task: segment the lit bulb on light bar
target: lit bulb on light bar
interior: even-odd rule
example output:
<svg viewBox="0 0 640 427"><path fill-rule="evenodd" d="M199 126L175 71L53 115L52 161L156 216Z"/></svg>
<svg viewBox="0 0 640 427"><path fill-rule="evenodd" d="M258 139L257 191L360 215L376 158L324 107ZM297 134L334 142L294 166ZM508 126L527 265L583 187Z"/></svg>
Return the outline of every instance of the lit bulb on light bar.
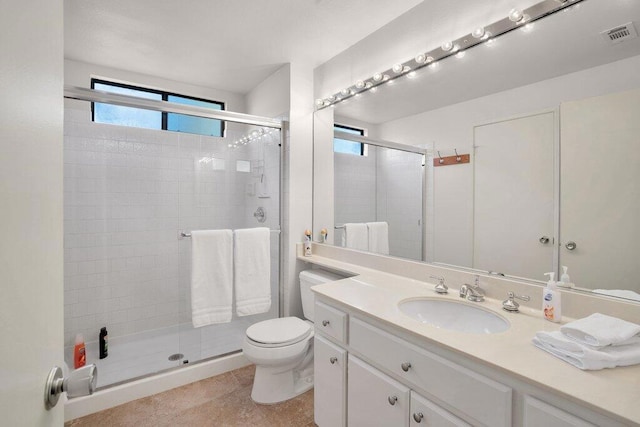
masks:
<svg viewBox="0 0 640 427"><path fill-rule="evenodd" d="M383 75L381 73L378 73L374 74L373 77L372 77L374 81L379 82L383 80Z"/></svg>
<svg viewBox="0 0 640 427"><path fill-rule="evenodd" d="M399 64L394 64L392 68L392 71L397 74L402 73L404 69L403 65L398 63Z"/></svg>
<svg viewBox="0 0 640 427"><path fill-rule="evenodd" d="M480 27L478 28L477 28L471 33L474 38L478 39L482 38L485 34L485 30L484 27Z"/></svg>
<svg viewBox="0 0 640 427"><path fill-rule="evenodd" d="M420 64L424 64L426 62L427 56L424 54L418 54L414 59L416 63Z"/></svg>
<svg viewBox="0 0 640 427"><path fill-rule="evenodd" d="M324 100L322 99L316 99L316 106L320 107L320 106L324 105Z"/></svg>
<svg viewBox="0 0 640 427"><path fill-rule="evenodd" d="M522 21L524 19L524 15L522 11L518 9L512 9L510 12L508 17L510 21L517 23Z"/></svg>
<svg viewBox="0 0 640 427"><path fill-rule="evenodd" d="M359 89L363 89L365 86L365 82L361 80L359 80L355 83L355 87Z"/></svg>
<svg viewBox="0 0 640 427"><path fill-rule="evenodd" d="M350 94L350 90L347 88L340 90L340 94L343 96L348 96Z"/></svg>
<svg viewBox="0 0 640 427"><path fill-rule="evenodd" d="M454 46L452 42L446 42L442 44L441 47L442 50L447 52L452 50Z"/></svg>
<svg viewBox="0 0 640 427"><path fill-rule="evenodd" d="M365 84L366 89L369 89L373 87L373 84L370 82L366 82L366 86Z"/></svg>
<svg viewBox="0 0 640 427"><path fill-rule="evenodd" d="M327 96L327 101L330 102L330 103L335 101L336 100L336 96L332 95L328 97Z"/></svg>

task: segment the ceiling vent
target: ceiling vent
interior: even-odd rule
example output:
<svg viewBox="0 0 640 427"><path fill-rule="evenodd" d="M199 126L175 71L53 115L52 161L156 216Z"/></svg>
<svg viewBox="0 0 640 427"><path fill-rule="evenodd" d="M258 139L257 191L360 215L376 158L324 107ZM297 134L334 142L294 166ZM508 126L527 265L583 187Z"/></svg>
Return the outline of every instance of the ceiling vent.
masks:
<svg viewBox="0 0 640 427"><path fill-rule="evenodd" d="M630 22L602 32L601 31L601 35L612 44L616 44L628 40L632 39L637 37L637 33L634 26L632 22Z"/></svg>

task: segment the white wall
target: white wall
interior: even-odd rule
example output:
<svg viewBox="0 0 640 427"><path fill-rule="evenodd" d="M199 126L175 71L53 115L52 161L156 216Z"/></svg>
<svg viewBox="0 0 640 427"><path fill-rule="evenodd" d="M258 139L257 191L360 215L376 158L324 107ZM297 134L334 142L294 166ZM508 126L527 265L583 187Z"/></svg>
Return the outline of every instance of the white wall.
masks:
<svg viewBox="0 0 640 427"><path fill-rule="evenodd" d="M46 376L52 367L63 363L62 346L62 288L62 213L63 41L63 1L55 0L43 2L1 2L0 22L0 144L0 280L2 291L0 302L0 365L3 369L0 387L0 411L3 425L25 425L36 426L63 425L63 404L50 411L44 411L43 395Z"/></svg>
<svg viewBox="0 0 640 427"><path fill-rule="evenodd" d="M640 87L640 55L631 58L491 95L379 125L380 138L416 145L429 141L434 144L434 150L440 150L443 155L453 155L453 149L457 148L459 153L473 153L473 127L498 120L557 108L562 102ZM473 184L473 158L470 164L434 168L434 200L435 260L455 265L470 266L472 262Z"/></svg>
<svg viewBox="0 0 640 427"><path fill-rule="evenodd" d="M290 95L289 91L291 76L290 65L286 64L254 88L245 96L246 102L246 113L254 115L270 117L282 117L287 116L290 108Z"/></svg>

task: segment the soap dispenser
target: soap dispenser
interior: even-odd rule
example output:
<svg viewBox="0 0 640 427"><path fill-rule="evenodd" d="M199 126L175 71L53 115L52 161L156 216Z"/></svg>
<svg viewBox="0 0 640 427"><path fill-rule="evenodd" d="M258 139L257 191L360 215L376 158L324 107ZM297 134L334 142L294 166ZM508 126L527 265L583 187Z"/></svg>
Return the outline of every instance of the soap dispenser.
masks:
<svg viewBox="0 0 640 427"><path fill-rule="evenodd" d="M557 284L558 286L568 288L573 288L575 284L571 283L570 277L567 272L568 268L567 266L562 266L563 270L563 274L561 275L560 280Z"/></svg>
<svg viewBox="0 0 640 427"><path fill-rule="evenodd" d="M561 293L558 291L556 282L554 280L554 272L545 273L545 275L550 276L546 286L543 290L543 294L542 309L544 318L552 322L561 322Z"/></svg>

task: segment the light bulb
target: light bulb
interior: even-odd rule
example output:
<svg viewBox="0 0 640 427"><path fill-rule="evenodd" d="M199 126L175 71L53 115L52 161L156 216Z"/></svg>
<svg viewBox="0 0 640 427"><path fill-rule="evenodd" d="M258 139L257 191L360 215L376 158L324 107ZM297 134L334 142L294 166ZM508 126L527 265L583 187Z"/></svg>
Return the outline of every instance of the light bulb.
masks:
<svg viewBox="0 0 640 427"><path fill-rule="evenodd" d="M328 97L327 97L326 101L330 102L330 103L335 101L336 99L337 98L333 95L332 95Z"/></svg>
<svg viewBox="0 0 640 427"><path fill-rule="evenodd" d="M441 47L442 50L447 52L452 50L454 46L452 42L446 42L442 44Z"/></svg>
<svg viewBox="0 0 640 427"><path fill-rule="evenodd" d="M373 80L377 82L379 82L383 80L383 75L381 73L377 73L373 75Z"/></svg>
<svg viewBox="0 0 640 427"><path fill-rule="evenodd" d="M315 104L316 102L316 106L320 107L321 106L324 104L324 100L322 99L316 99Z"/></svg>
<svg viewBox="0 0 640 427"><path fill-rule="evenodd" d="M392 70L394 73L398 74L402 72L404 68L403 65L398 63L393 65Z"/></svg>
<svg viewBox="0 0 640 427"><path fill-rule="evenodd" d="M478 39L482 38L485 34L485 29L482 27L478 27L480 28L477 28L471 33L474 38Z"/></svg>
<svg viewBox="0 0 640 427"><path fill-rule="evenodd" d="M425 61L426 63L430 63L434 61L434 58L430 56L427 56Z"/></svg>
<svg viewBox="0 0 640 427"><path fill-rule="evenodd" d="M347 88L340 90L341 95L346 96L348 96L350 94L350 90Z"/></svg>
<svg viewBox="0 0 640 427"><path fill-rule="evenodd" d="M421 53L421 54L416 55L416 56L414 59L416 63L420 64L424 64L426 61L426 55Z"/></svg>
<svg viewBox="0 0 640 427"><path fill-rule="evenodd" d="M355 83L355 87L359 89L363 89L365 86L365 82L361 80L359 80Z"/></svg>
<svg viewBox="0 0 640 427"><path fill-rule="evenodd" d="M509 20L513 22L517 23L523 20L524 16L522 11L518 9L512 9L509 14Z"/></svg>
<svg viewBox="0 0 640 427"><path fill-rule="evenodd" d="M366 82L365 88L366 87L368 89L372 88L373 84L370 82Z"/></svg>

